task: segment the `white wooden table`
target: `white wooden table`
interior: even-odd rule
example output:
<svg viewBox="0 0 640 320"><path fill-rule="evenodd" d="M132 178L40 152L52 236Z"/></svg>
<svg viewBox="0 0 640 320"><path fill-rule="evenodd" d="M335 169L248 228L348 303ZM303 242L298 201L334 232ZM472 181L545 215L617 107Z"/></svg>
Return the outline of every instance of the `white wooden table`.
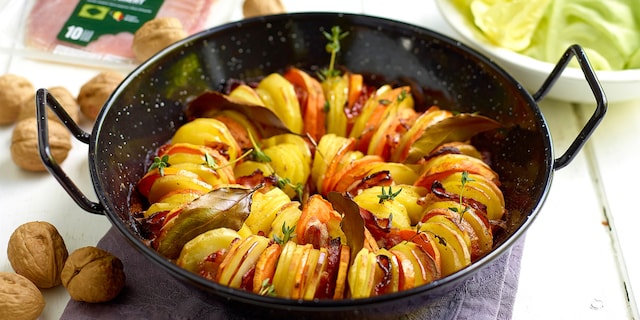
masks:
<svg viewBox="0 0 640 320"><path fill-rule="evenodd" d="M640 243L640 216L635 201L639 196L637 167L640 162L640 100L609 105L608 114L579 155L566 167L555 172L550 194L541 212L527 233L519 283L513 315L513 319L639 319L636 301L632 290L640 288L640 252L634 246ZM105 217L87 213L78 207L51 175L23 172L11 162L9 150L12 126L1 126L0 134L0 271L12 271L5 251L10 233L23 222L45 219L58 227L70 251L83 246L95 245L111 225ZM65 86L76 95L81 85L101 70L24 58L14 46L20 20L19 16L8 16L6 12L21 1L9 0L0 6L2 16L0 42L0 73L14 73L27 77L38 87ZM339 11L387 17L427 27L451 36L457 37L440 16L433 1L407 0L369 0L355 1L333 0L315 1L292 0L284 2L289 11ZM543 100L540 107L549 124L556 154L561 154L577 134L593 111L593 105L576 105L564 102ZM77 184L91 196L92 189L87 162L87 146L74 140L72 151L62 167ZM47 305L41 319L59 319L69 297L64 288L43 290ZM241 14L239 1L219 0L235 6L228 19L238 19Z"/></svg>

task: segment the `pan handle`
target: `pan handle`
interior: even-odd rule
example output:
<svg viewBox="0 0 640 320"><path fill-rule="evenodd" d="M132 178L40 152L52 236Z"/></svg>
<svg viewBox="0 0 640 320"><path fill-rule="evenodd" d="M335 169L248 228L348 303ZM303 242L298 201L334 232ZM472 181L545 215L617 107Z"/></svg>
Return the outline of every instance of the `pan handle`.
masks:
<svg viewBox="0 0 640 320"><path fill-rule="evenodd" d="M47 170L53 175L72 198L81 208L91 213L104 215L104 207L99 203L89 200L79 189L60 167L53 157L51 152L48 134L48 127L46 109L47 104L72 134L75 138L84 143L88 144L90 140L90 134L81 129L53 96L45 89L39 89L36 93L36 111L38 131L38 145L40 156Z"/></svg>
<svg viewBox="0 0 640 320"><path fill-rule="evenodd" d="M589 85L597 103L595 111L575 139L563 154L554 161L554 169L561 169L570 163L586 142L605 115L607 108L607 100L602 87L584 51L581 46L574 44L567 49L555 67L537 92L532 96L537 103L548 93L553 85L559 78L562 72L568 64L571 58L575 56Z"/></svg>

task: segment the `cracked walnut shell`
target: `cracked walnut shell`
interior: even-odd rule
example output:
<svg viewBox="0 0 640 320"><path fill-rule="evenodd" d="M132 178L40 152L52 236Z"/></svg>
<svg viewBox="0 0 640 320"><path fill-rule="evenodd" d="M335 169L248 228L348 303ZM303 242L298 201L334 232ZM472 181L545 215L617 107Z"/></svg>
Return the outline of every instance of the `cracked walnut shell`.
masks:
<svg viewBox="0 0 640 320"><path fill-rule="evenodd" d="M39 289L30 281L26 278L16 273L4 272L0 272L0 319L25 320L34 320L38 318L42 312L45 306L45 301L43 296Z"/></svg>
<svg viewBox="0 0 640 320"><path fill-rule="evenodd" d="M20 120L16 125L13 130L10 149L13 162L18 166L29 171L47 171L40 157L38 146L38 131L36 117ZM71 148L71 137L70 132L60 123L52 120L48 120L48 131L49 144L52 155L56 162L61 163L66 159Z"/></svg>
<svg viewBox="0 0 640 320"><path fill-rule="evenodd" d="M38 288L50 288L61 284L60 274L68 255L68 252L63 239L56 228L52 224L42 221L34 221L23 224L16 228L10 237L8 244L7 253L9 261L15 272L25 277L35 284Z"/></svg>
<svg viewBox="0 0 640 320"><path fill-rule="evenodd" d="M73 300L93 303L104 302L111 300L117 296L125 285L125 276L121 260L117 257L106 251L96 247L89 246L77 249L70 254L66 262L61 274L62 283L69 293Z"/></svg>

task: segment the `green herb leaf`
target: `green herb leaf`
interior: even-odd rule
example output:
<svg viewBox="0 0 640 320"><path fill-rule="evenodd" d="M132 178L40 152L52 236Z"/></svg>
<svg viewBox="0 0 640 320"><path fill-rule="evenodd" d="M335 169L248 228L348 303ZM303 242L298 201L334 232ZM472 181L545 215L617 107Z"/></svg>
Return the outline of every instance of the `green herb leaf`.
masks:
<svg viewBox="0 0 640 320"><path fill-rule="evenodd" d="M333 77L341 75L339 71L334 69L335 67L335 62L337 53L341 50L341 46L340 41L341 40L348 36L349 32L343 32L339 26L333 26L330 33L323 30L323 36L329 41L325 47L326 51L331 54L331 59L328 68L321 71L321 78L324 79Z"/></svg>
<svg viewBox="0 0 640 320"><path fill-rule="evenodd" d="M259 294L265 296L275 296L275 286L272 284L268 282L270 282L270 278L269 278L262 280L260 291L259 289Z"/></svg>
<svg viewBox="0 0 640 320"><path fill-rule="evenodd" d="M271 162L271 158L266 154L264 153L260 147L256 142L253 136L249 130L249 137L253 147L251 154L252 157L255 161L267 163L267 162Z"/></svg>
<svg viewBox="0 0 640 320"><path fill-rule="evenodd" d="M379 102L378 103L386 106L391 104L391 100L385 99L381 99L377 101Z"/></svg>
<svg viewBox="0 0 640 320"><path fill-rule="evenodd" d="M467 171L463 171L461 175L461 182L463 187L465 186L467 182L475 181L474 179L470 178L469 177L469 173Z"/></svg>
<svg viewBox="0 0 640 320"><path fill-rule="evenodd" d="M204 156L205 156L205 165L215 170L217 170L217 166L215 158L211 156L207 151Z"/></svg>
<svg viewBox="0 0 640 320"><path fill-rule="evenodd" d="M204 156L205 158L205 163L202 164L206 165L214 170L218 170L229 166L240 161L244 158L250 155L253 151L253 149L252 149L245 152L239 157L238 157L232 161L228 162L224 165L222 166L218 166L216 161L214 157L212 156L207 152L206 152Z"/></svg>
<svg viewBox="0 0 640 320"><path fill-rule="evenodd" d="M303 184L301 183L299 183L295 185L294 189L298 197L298 199L302 200L303 196Z"/></svg>
<svg viewBox="0 0 640 320"><path fill-rule="evenodd" d="M155 169L158 169L160 176L164 176L164 168L170 166L169 162L169 155L165 155L161 158L155 155L153 162L149 168L148 170L149 172Z"/></svg>
<svg viewBox="0 0 640 320"><path fill-rule="evenodd" d="M463 171L461 175L461 191L459 197L459 202L460 206L463 206L463 196L465 185L469 182L474 181L476 181L471 178L469 178L469 174L467 171ZM462 212L458 212L458 208L452 208L456 210L452 210L460 214L460 221L462 221L463 217L464 214L469 210L469 206L465 204Z"/></svg>
<svg viewBox="0 0 640 320"><path fill-rule="evenodd" d="M294 231L295 233L295 228L296 226L287 227L286 222L282 224L282 228L281 230L283 234L283 238L280 238L278 235L274 234L274 241L279 244L282 245L286 244L287 242L295 236Z"/></svg>
<svg viewBox="0 0 640 320"><path fill-rule="evenodd" d="M377 195L380 204L384 202L385 201L394 200L397 195L402 191L402 188L395 192L392 191L392 187L390 186L389 185L388 193L386 192L384 186L382 186L382 193L379 195Z"/></svg>
<svg viewBox="0 0 640 320"><path fill-rule="evenodd" d="M281 178L279 176L276 183L277 187L281 189L285 187L289 184L290 184L290 179L288 178Z"/></svg>
<svg viewBox="0 0 640 320"><path fill-rule="evenodd" d="M401 102L405 99L407 98L408 94L406 90L401 90L400 94L398 95L396 100L399 102Z"/></svg>
<svg viewBox="0 0 640 320"><path fill-rule="evenodd" d="M277 177L276 186L281 189L283 189L288 186L292 188L296 193L298 197L298 199L302 199L303 196L304 186L302 183L298 183L294 185L289 178L283 178Z"/></svg>

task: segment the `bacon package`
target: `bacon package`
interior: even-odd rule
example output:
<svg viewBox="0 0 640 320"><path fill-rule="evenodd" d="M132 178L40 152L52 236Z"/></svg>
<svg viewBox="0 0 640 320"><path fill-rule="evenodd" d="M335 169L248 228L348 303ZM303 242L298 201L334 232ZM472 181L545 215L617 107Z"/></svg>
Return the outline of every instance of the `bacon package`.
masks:
<svg viewBox="0 0 640 320"><path fill-rule="evenodd" d="M62 55L128 63L135 61L132 46L135 31L149 20L162 17L173 17L179 19L187 34L192 34L219 23L226 22L228 16L223 8L218 8L223 0L53 0L34 0L28 12L25 28L24 41L26 47L56 54Z"/></svg>

